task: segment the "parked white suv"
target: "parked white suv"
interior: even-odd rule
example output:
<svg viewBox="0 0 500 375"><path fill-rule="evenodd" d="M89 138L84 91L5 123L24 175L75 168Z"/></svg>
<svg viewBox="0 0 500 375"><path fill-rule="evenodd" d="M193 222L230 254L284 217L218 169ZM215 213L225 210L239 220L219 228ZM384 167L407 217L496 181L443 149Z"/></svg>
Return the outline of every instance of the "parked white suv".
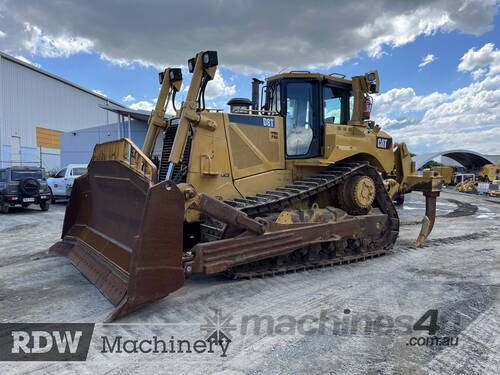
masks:
<svg viewBox="0 0 500 375"><path fill-rule="evenodd" d="M56 199L69 199L74 180L76 178L87 173L87 164L70 164L58 172L55 176L47 179L47 182L49 186L51 195L52 203L55 203Z"/></svg>

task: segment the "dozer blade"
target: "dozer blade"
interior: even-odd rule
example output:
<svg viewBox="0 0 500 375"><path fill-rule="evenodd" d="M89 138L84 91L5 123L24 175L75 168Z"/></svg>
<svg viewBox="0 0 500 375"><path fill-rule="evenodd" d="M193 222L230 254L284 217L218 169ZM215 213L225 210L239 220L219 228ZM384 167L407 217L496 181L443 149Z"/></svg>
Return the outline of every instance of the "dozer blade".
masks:
<svg viewBox="0 0 500 375"><path fill-rule="evenodd" d="M182 265L182 249L184 210L184 196L172 181L165 181L155 185L145 177L120 161L91 161L88 170L88 174L75 180L69 204L66 210L61 241L49 248L49 254L67 256L83 275L97 287L117 307L105 320L110 321L166 296L181 287L184 282L184 271Z"/></svg>

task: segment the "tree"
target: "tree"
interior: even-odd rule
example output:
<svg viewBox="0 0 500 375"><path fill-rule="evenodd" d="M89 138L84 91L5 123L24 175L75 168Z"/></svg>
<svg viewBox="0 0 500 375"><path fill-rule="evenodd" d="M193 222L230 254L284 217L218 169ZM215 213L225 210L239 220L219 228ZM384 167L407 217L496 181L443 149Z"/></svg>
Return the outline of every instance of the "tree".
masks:
<svg viewBox="0 0 500 375"><path fill-rule="evenodd" d="M422 168L424 169L429 168L440 166L442 166L442 164L433 160L430 161L425 164L424 164Z"/></svg>

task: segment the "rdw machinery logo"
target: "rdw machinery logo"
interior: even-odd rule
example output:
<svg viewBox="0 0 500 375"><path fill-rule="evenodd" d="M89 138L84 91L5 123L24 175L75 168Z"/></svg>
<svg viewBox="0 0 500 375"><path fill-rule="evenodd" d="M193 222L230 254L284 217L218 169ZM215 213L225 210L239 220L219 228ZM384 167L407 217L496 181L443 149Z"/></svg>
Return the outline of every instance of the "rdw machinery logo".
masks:
<svg viewBox="0 0 500 375"><path fill-rule="evenodd" d="M16 324L0 324L0 361L85 361L87 356L92 335L94 328L94 324L83 324L77 323L55 324L44 323L28 324L18 323Z"/></svg>

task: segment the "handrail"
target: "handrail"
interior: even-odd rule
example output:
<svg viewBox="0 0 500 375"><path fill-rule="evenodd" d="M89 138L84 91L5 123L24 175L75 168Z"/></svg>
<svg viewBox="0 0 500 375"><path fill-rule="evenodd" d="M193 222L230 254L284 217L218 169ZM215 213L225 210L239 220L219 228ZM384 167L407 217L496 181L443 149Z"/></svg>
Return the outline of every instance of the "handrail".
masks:
<svg viewBox="0 0 500 375"><path fill-rule="evenodd" d="M239 112L227 112L230 114L258 114L256 115L262 114L260 115L274 116L279 115L279 112L273 110L257 109L251 109L249 108L247 109L242 108L237 111ZM222 109L213 109L207 108L203 111L211 112L215 112L220 113L225 111Z"/></svg>
<svg viewBox="0 0 500 375"><path fill-rule="evenodd" d="M279 115L279 112L273 110L257 109L241 109L240 112L231 112L228 114L245 114L258 115L271 116L275 116Z"/></svg>
<svg viewBox="0 0 500 375"><path fill-rule="evenodd" d="M347 76L345 74L339 73L330 73L329 76L338 76L342 79L343 79Z"/></svg>
<svg viewBox="0 0 500 375"><path fill-rule="evenodd" d="M215 112L217 113L224 112L224 109L212 108L205 108L204 111L211 112Z"/></svg>
<svg viewBox="0 0 500 375"><path fill-rule="evenodd" d="M103 161L114 160L123 162L135 170L143 175L154 183L157 183L157 167L129 138L123 138L118 140L103 143L95 145L93 155L91 161Z"/></svg>

